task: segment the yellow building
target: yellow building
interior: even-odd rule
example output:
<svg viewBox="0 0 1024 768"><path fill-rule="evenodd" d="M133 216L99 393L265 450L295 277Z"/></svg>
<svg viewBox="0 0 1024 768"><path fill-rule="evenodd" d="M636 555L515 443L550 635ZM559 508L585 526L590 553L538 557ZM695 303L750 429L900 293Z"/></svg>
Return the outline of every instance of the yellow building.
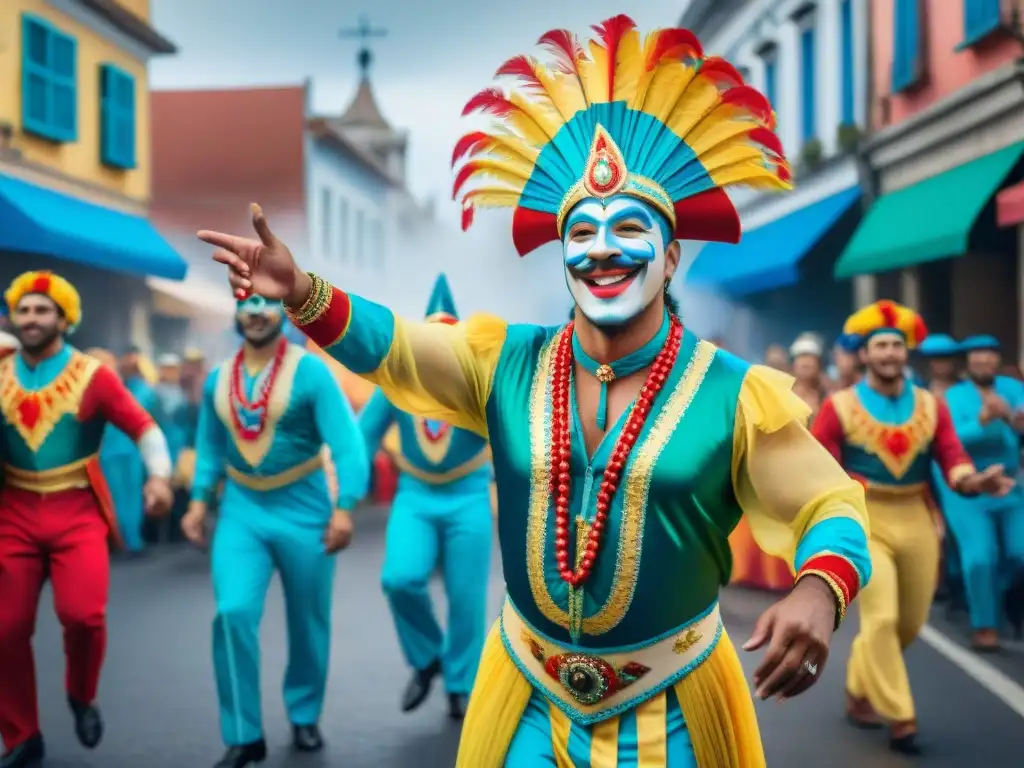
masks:
<svg viewBox="0 0 1024 768"><path fill-rule="evenodd" d="M0 280L6 281L24 269L50 268L77 283L83 295L85 318L76 344L122 347L130 344L151 347L151 297L145 278L184 279L186 262L157 232L147 219L150 190L150 106L147 68L150 57L175 53L175 47L149 24L150 0L1 0L0 5Z"/></svg>

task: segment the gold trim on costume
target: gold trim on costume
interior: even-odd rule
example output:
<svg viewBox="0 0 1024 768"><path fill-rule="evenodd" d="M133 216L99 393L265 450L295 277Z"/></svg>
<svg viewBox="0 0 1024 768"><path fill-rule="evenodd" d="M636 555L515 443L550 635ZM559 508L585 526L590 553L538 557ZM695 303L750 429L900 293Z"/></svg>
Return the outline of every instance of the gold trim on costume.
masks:
<svg viewBox="0 0 1024 768"><path fill-rule="evenodd" d="M318 454L305 461L274 475L254 475L245 473L232 466L227 466L226 471L227 477L237 484L249 490L264 492L274 491L296 482L324 468L324 459L323 454Z"/></svg>
<svg viewBox="0 0 1024 768"><path fill-rule="evenodd" d="M272 446L278 422L291 404L294 381L298 364L306 352L295 345L290 345L285 353L267 405L267 417L261 434L253 441L243 440L231 415L230 383L233 374L231 362L226 362L220 367L214 395L215 409L239 453L248 464L255 467L263 461Z"/></svg>
<svg viewBox="0 0 1024 768"><path fill-rule="evenodd" d="M907 421L899 425L884 424L873 417L861 402L854 389L842 390L834 394L832 398L837 415L843 427L847 443L877 457L888 472L896 479L902 478L920 456L928 450L934 437L937 420L937 408L934 396L925 390L914 387L914 410ZM903 443L902 451L893 451L893 442Z"/></svg>
<svg viewBox="0 0 1024 768"><path fill-rule="evenodd" d="M22 387L18 380L14 364L15 356L11 355L0 361L0 411L33 453L39 450L61 419L68 415L77 416L85 393L101 363L96 359L73 350L67 364L51 382L39 390L29 390Z"/></svg>
<svg viewBox="0 0 1024 768"><path fill-rule="evenodd" d="M649 491L655 465L661 453L681 421L706 375L715 355L715 346L699 340L683 373L643 442L637 446L635 458L628 465L624 479L624 493L614 576L608 599L596 613L582 621L582 633L593 636L607 633L623 620L632 602L638 576ZM570 612L558 606L551 594L545 578L545 558L547 527L551 505L549 485L551 436L549 412L553 374L553 352L557 346L564 330L556 334L542 349L534 376L529 408L531 457L531 489L527 529L527 570L532 593L538 609L548 620L566 629L570 627Z"/></svg>
<svg viewBox="0 0 1024 768"><path fill-rule="evenodd" d="M456 467L443 472L429 472L414 466L403 456L399 454L391 457L400 473L407 474L423 482L433 485L444 485L462 479L488 464L491 459L490 452L485 448L473 458Z"/></svg>
<svg viewBox="0 0 1024 768"><path fill-rule="evenodd" d="M426 419L419 417L413 417L414 431L418 447L425 458L432 464L437 465L444 461L446 457L451 444L454 430L450 424L443 424L443 433L438 439L432 440L429 434L429 430Z"/></svg>
<svg viewBox="0 0 1024 768"><path fill-rule="evenodd" d="M46 470L35 471L22 469L6 463L3 469L5 483L13 487L39 494L54 493L71 489L91 487L87 467L90 462L96 458L95 454L74 462Z"/></svg>

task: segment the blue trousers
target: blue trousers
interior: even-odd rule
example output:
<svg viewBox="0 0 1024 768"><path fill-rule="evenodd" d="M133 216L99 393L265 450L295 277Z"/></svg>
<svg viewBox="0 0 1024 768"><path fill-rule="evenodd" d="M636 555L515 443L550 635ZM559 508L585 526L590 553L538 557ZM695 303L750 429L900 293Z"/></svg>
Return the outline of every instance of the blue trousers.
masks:
<svg viewBox="0 0 1024 768"><path fill-rule="evenodd" d="M213 625L213 658L219 699L222 736L226 746L246 744L263 738L261 704L259 631L267 591L275 569L280 574L285 599L289 657L284 679L285 707L292 725L313 725L321 716L329 662L331 607L335 559L324 552L323 536L331 510L322 472L307 479L279 491L256 493L227 482L212 547L212 576L216 607ZM315 515L308 507L313 499L320 508Z"/></svg>
<svg viewBox="0 0 1024 768"><path fill-rule="evenodd" d="M1000 625L1001 595L1006 585L1024 574L1024 494L1018 488L1006 497L998 499L986 496L968 498L956 496L946 502L946 518L959 546L961 565L973 629L997 629Z"/></svg>
<svg viewBox="0 0 1024 768"><path fill-rule="evenodd" d="M143 493L146 477L145 466L137 449L127 453L107 454L101 453L101 467L110 489L115 512L126 549L131 552L139 552L144 549L143 528L145 514Z"/></svg>
<svg viewBox="0 0 1024 768"><path fill-rule="evenodd" d="M514 735L506 757L505 768L561 768L562 764L556 758L549 702L535 691ZM657 768L698 768L690 737L674 691L669 688L666 705L666 763ZM645 768L639 765L639 745L636 712L632 710L620 716L614 765L618 768ZM593 729L571 723L568 736L568 755L574 768L591 768L594 755ZM598 764L605 767L607 758Z"/></svg>
<svg viewBox="0 0 1024 768"><path fill-rule="evenodd" d="M437 660L441 662L448 693L468 694L472 687L482 651L487 628L486 600L493 526L488 483L475 483L478 490L472 493L446 493L407 476L402 478L387 525L382 585L390 605L400 644L407 663L415 669L424 669ZM440 560L448 603L447 635L441 630L427 589L429 580Z"/></svg>

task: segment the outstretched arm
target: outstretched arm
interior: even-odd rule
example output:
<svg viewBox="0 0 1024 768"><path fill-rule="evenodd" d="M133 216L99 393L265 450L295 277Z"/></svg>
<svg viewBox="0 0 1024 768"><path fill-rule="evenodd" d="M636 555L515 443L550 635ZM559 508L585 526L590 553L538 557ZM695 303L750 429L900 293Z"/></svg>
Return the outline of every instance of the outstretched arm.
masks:
<svg viewBox="0 0 1024 768"><path fill-rule="evenodd" d="M487 435L485 408L493 382L494 371L505 339L506 324L494 316L478 315L456 325L405 321L383 306L354 295L349 295L314 275L310 294L303 306L293 313L294 322L308 337L351 371L378 385L386 396L396 407L423 417L440 419L483 436Z"/></svg>
<svg viewBox="0 0 1024 768"><path fill-rule="evenodd" d="M196 454L194 476L191 494L192 501L209 502L218 488L225 471L227 434L224 427L217 415L215 405L215 394L218 372L215 370L208 375L203 392L196 435Z"/></svg>
<svg viewBox="0 0 1024 768"><path fill-rule="evenodd" d="M870 579L871 564L867 543L867 519L863 487L848 476L830 452L803 425L809 412L805 404L789 390L790 378L758 365L749 370L742 386L736 418L733 448L733 488L758 544L768 553L783 558L792 565L798 581L811 576L825 580L837 600L837 626L856 594Z"/></svg>
<svg viewBox="0 0 1024 768"><path fill-rule="evenodd" d="M299 374L311 395L315 421L322 440L330 450L338 495L336 505L339 509L352 510L367 493L369 484L369 465L362 435L352 409L326 364L314 355L308 353L303 359Z"/></svg>
<svg viewBox="0 0 1024 768"><path fill-rule="evenodd" d="M960 492L964 480L976 472L973 462L965 450L954 425L950 410L946 403L936 397L936 426L932 446L933 456L938 464L949 487Z"/></svg>

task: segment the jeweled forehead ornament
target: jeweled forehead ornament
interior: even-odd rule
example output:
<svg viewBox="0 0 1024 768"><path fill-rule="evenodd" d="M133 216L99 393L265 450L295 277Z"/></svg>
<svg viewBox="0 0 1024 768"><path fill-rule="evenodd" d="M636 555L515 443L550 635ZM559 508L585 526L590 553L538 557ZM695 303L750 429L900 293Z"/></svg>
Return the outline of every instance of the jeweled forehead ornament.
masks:
<svg viewBox="0 0 1024 768"><path fill-rule="evenodd" d="M462 203L463 228L469 228L478 207L513 207L512 240L521 256L561 237L564 219L575 204L586 198L605 200L617 194L631 195L652 205L670 221L675 238L737 243L741 235L740 218L725 189L738 185L767 190L790 190L791 173L775 130L775 115L766 97L746 83L738 70L722 58L706 56L697 37L686 29L660 29L642 37L631 18L620 14L594 26L594 38L584 41L568 30L552 30L539 38L548 60L528 55L514 56L496 71L502 83L483 90L469 100L462 114L482 113L493 119L489 129L471 131L458 141L451 160L457 168L452 195Z"/></svg>

